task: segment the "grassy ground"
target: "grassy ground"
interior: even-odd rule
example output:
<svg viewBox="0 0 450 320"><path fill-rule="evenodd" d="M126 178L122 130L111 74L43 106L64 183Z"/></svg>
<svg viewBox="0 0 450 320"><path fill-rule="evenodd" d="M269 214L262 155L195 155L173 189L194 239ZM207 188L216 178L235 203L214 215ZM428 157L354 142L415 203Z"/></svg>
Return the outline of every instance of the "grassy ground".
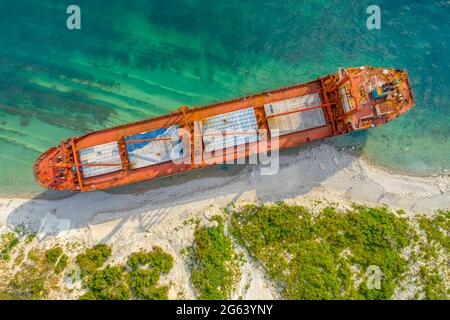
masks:
<svg viewBox="0 0 450 320"><path fill-rule="evenodd" d="M239 267L237 256L232 239L225 233L224 219L218 215L211 218L212 226L197 226L194 236L194 244L189 250L189 265L191 273L191 280L196 290L199 299L214 300L228 299L233 291L240 276Z"/></svg>
<svg viewBox="0 0 450 320"><path fill-rule="evenodd" d="M244 262L242 249L247 252L252 265L261 268L283 299L448 299L450 295L448 280L450 276L448 265L450 254L450 211L440 211L431 216L409 215L401 210L394 212L385 207L374 208L356 205L345 211L338 211L331 206L318 211L299 206L278 203L270 205L252 205L226 210L222 216L217 215L202 223L198 219L190 222L195 225L193 244L182 252L190 273L190 279L198 299L230 299L241 281L241 266ZM74 290L74 297L82 299L169 299L169 286L161 284L160 278L172 271L175 261L173 257L157 246L150 251L142 250L127 255L123 264L111 264L112 248L102 243L82 250L76 249L77 254L70 253L71 244L60 244L51 248L41 249L35 238L35 234L20 226L13 231L7 231L0 235L0 299L48 299L51 292L58 294ZM81 289L69 285L71 281L81 283Z"/></svg>
<svg viewBox="0 0 450 320"><path fill-rule="evenodd" d="M417 298L448 298L448 286L443 279L448 276L446 261L449 256L448 238L449 212L439 212L434 219L421 218L415 221L390 212L386 207L372 208L357 206L345 212L338 212L332 208L326 208L319 215L314 215L304 207L280 203L272 205L249 205L231 213L231 232L240 244L245 247L253 258L262 263L269 277L278 287L282 296L288 299L390 299L414 278ZM419 265L420 273L411 272ZM439 256L448 257L442 260Z"/></svg>
<svg viewBox="0 0 450 320"><path fill-rule="evenodd" d="M84 285L87 289L86 293L80 297L80 299L95 300L128 300L131 298L135 299L158 300L168 299L168 286L157 286L161 275L169 272L173 266L173 258L158 247L154 247L152 251L146 251L142 250L131 254L125 266L118 265L102 267L111 253L111 248L105 245L98 245L94 247L87 249L86 252L77 256L77 262L81 268Z"/></svg>
<svg viewBox="0 0 450 320"><path fill-rule="evenodd" d="M13 236L19 240L15 246L21 246L15 257L15 268L9 277L2 277L2 282L0 286L0 299L47 299L50 291L61 291L68 290L66 286L67 282L81 280L83 289L79 299L90 300L168 299L168 287L159 285L160 276L169 272L173 266L173 258L158 247L154 247L152 251L141 251L130 254L126 265L111 265L106 264L112 253L112 248L101 243L91 248L87 248L73 259L66 254L60 245L47 250L42 250L32 247L28 249L26 239L21 243L16 233L7 233L6 242L6 247L9 253L13 248L9 245ZM70 264L72 268L67 268Z"/></svg>

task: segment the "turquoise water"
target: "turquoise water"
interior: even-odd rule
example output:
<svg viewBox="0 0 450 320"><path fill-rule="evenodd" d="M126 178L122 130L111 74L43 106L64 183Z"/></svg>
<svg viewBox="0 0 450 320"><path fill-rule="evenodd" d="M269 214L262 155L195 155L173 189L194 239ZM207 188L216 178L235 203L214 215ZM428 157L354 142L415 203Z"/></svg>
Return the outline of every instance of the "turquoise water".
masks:
<svg viewBox="0 0 450 320"><path fill-rule="evenodd" d="M345 138L361 144L366 157L392 169L417 174L435 173L450 167L450 124L449 93L450 73L449 26L450 6L449 1L377 1L382 11L382 29L369 31L366 27L366 8L373 1L250 1L136 0L132 1L78 0L82 15L82 31L69 31L66 27L66 7L73 2L61 1L1 0L0 8L0 194L32 193L42 191L33 179L32 166L37 156L63 139L89 131L167 113L181 105L199 105L312 79L335 71L340 66L368 65L403 68L410 72L417 106L405 116L382 127Z"/></svg>

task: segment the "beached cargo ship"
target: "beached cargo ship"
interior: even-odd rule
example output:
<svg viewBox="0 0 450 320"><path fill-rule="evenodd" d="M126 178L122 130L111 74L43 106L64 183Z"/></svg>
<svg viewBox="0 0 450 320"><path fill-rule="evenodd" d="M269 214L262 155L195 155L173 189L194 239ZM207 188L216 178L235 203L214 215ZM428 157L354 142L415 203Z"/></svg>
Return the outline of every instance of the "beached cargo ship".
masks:
<svg viewBox="0 0 450 320"><path fill-rule="evenodd" d="M170 114L94 132L62 141L60 145L47 151L37 159L34 169L35 179L45 188L55 190L90 191L100 190L175 174L216 164L246 159L261 151L260 145L266 146L264 152L292 147L315 140L381 125L396 118L414 106L414 101L407 73L401 70L365 67L341 69L336 73L328 75L311 82L299 84L199 107L182 107L177 111Z"/></svg>

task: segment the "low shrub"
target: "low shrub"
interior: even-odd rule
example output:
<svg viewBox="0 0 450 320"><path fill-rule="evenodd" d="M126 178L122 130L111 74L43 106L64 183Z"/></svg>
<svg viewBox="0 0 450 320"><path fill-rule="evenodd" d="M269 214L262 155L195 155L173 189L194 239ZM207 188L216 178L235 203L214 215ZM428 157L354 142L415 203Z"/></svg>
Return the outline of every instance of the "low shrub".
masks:
<svg viewBox="0 0 450 320"><path fill-rule="evenodd" d="M219 216L215 216L210 219L218 225L214 226L198 226L195 231L194 236L194 246L190 249L189 264L191 272L191 280L197 292L199 299L214 300L228 299L230 296L240 276L239 266L232 239L225 234L225 228L223 218Z"/></svg>
<svg viewBox="0 0 450 320"><path fill-rule="evenodd" d="M104 244L98 244L91 248L87 248L84 253L79 254L75 259L80 268L82 277L93 273L103 265L111 255L112 252L111 247Z"/></svg>
<svg viewBox="0 0 450 320"><path fill-rule="evenodd" d="M272 205L249 205L232 213L230 230L239 242L246 248L253 258L262 262L270 277L274 280L283 296L288 299L390 299L408 266L408 261L400 255L416 235L406 218L398 218L384 207L372 208L357 206L345 212L338 212L332 208L325 208L317 217L304 207L282 203ZM381 272L380 288L367 287L369 275L365 273L372 266L376 266ZM357 284L354 277L354 273L361 282Z"/></svg>

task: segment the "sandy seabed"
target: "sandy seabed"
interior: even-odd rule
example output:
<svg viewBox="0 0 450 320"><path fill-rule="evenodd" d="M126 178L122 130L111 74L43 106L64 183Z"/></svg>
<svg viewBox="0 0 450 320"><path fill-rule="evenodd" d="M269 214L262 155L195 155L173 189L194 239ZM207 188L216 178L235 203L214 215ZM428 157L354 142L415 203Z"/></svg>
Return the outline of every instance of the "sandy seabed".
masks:
<svg viewBox="0 0 450 320"><path fill-rule="evenodd" d="M446 173L429 177L416 177L393 174L371 165L362 159L345 151L339 151L325 143L303 147L280 157L280 166L278 174L271 176L262 176L258 166L242 166L224 173L221 169L208 169L152 182L148 186L144 184L132 192L99 192L76 194L60 199L0 199L0 232L23 224L38 233L35 241L39 247L49 248L57 244L63 244L68 254L73 257L85 247L101 242L113 246L113 255L107 263L124 263L129 254L142 248L149 249L156 245L161 247L175 258L174 268L161 282L171 284L169 298L195 298L186 263L179 251L192 244L194 225L184 222L192 218L198 218L206 222L211 215L220 214L226 206L232 203L239 205L252 202L268 203L283 200L292 203L313 207L317 210L331 204L343 209L347 208L354 202L373 206L387 204L393 209L402 209L410 216L418 213L432 214L439 209L450 209L450 176ZM277 299L277 293L265 277L261 268L247 261L241 268L242 278L232 298L257 299ZM74 298L76 292L56 295L52 298ZM67 246L68 243L79 243L79 246ZM80 284L70 284L79 290Z"/></svg>

